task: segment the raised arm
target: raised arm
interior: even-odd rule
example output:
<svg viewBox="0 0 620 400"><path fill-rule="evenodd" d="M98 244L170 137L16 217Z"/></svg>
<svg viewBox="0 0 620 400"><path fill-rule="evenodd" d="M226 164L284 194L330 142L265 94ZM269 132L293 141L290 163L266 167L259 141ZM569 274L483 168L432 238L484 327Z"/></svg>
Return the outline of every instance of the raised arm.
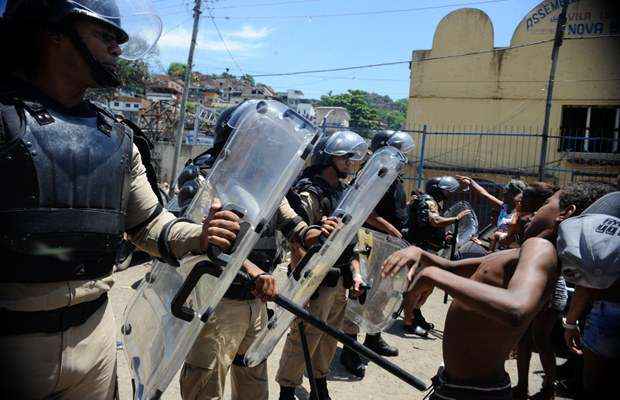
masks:
<svg viewBox="0 0 620 400"><path fill-rule="evenodd" d="M437 228L443 228L451 225L455 223L467 215L471 213L471 210L462 210L457 216L453 217L443 217L437 212L430 212L428 217L430 225Z"/></svg>
<svg viewBox="0 0 620 400"><path fill-rule="evenodd" d="M423 268L415 278L414 285L427 285L435 286L445 291L465 306L473 310L507 325L519 327L529 324L542 305L545 292L550 290L556 276L556 268L557 258L555 249L551 243L543 239L533 238L525 242L522 248L517 266L507 288L500 288L458 276L441 268L433 267Z"/></svg>
<svg viewBox="0 0 620 400"><path fill-rule="evenodd" d="M463 176L457 176L456 178L463 184L469 187L496 205L500 207L503 205L503 201L497 198L491 194L473 179L469 177Z"/></svg>

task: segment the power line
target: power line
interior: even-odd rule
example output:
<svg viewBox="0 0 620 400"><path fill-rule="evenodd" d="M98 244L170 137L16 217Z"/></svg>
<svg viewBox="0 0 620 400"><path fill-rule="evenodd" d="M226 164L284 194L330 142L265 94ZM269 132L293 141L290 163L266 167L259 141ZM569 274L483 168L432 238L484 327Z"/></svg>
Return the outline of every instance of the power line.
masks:
<svg viewBox="0 0 620 400"><path fill-rule="evenodd" d="M286 1L266 3L247 4L232 6L215 7L211 7L212 10L229 9L244 8L270 6L286 5L295 4L315 2L323 1L321 0L296 0L294 1Z"/></svg>
<svg viewBox="0 0 620 400"><path fill-rule="evenodd" d="M233 55L228 46L222 34L221 33L212 13L212 10L208 9L209 17L217 33L229 56L241 73L242 75L246 75L242 68Z"/></svg>
<svg viewBox="0 0 620 400"><path fill-rule="evenodd" d="M516 46L471 52L443 56L431 57L418 60L408 60L370 64L355 66L332 68L313 70L300 71L284 73L260 74L252 75L256 77L283 76L298 75L313 73L317 73L343 71L351 70L372 68L396 65L405 64L409 64L425 62L429 61L447 59L475 55L486 54L495 52L521 48L538 45L546 43L553 42L554 39L548 39Z"/></svg>
<svg viewBox="0 0 620 400"><path fill-rule="evenodd" d="M508 1L510 0L486 0L482 1L450 4L435 6L422 7L402 9L382 10L359 12L350 12L326 14L304 15L274 16L240 16L242 17L226 16L216 17L214 18L233 20L233 19L242 20L260 20L283 19L303 19L339 17L359 16L374 15L393 14L413 12L455 7L459 7L488 4L494 4Z"/></svg>
<svg viewBox="0 0 620 400"><path fill-rule="evenodd" d="M188 22L193 20L193 17L189 17L189 18L184 20L180 23L168 29L164 32L163 31L161 35L162 37L170 32L177 29L184 25Z"/></svg>

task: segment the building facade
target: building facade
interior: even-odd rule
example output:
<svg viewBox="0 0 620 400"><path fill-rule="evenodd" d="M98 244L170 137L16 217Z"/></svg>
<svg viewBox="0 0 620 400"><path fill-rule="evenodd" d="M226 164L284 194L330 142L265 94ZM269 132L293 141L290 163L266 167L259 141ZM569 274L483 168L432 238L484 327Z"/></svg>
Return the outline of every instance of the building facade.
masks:
<svg viewBox="0 0 620 400"><path fill-rule="evenodd" d="M620 17L617 3L603 0L545 0L525 15L514 31L509 48L494 47L494 29L490 18L481 10L468 8L457 10L444 17L436 29L432 50L413 50L406 126L409 130L445 133L426 135L423 156L431 168L438 170L459 167L473 173L518 176L529 180L534 179L541 160L546 169L546 179L558 182L579 179L614 179L619 172L620 152L619 138L620 112ZM540 158L543 141L540 137L545 116L548 82L557 21L564 1L568 2L565 38L559 50L549 121L549 138L544 158ZM459 156L450 160L449 152L456 152ZM421 134L413 134L421 145Z"/></svg>

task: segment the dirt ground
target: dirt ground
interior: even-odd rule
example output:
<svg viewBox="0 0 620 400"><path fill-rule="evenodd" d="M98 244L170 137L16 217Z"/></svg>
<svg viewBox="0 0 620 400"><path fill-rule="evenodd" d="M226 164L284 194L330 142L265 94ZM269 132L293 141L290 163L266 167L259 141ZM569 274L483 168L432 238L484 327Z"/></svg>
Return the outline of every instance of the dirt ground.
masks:
<svg viewBox="0 0 620 400"><path fill-rule="evenodd" d="M411 400L422 399L426 394L411 387L372 363L368 367L365 378L360 380L348 374L338 362L340 347L332 364L332 370L327 382L331 397L336 400L346 400L385 399L395 400L406 399ZM437 337L430 337L426 339L404 334L401 327L401 320L397 322L383 334L386 341L399 348L400 356L390 359L409 372L430 384L430 379L436 372L438 367L442 364L441 339ZM117 281L110 295L119 329L117 339L121 340L120 327L125 306L135 293L132 284L141 279L151 266L147 263L115 274ZM425 317L434 324L439 331L443 330L444 319L449 304L443 304L443 292L435 290L423 309ZM120 400L131 400L131 383L125 355L119 345L118 355ZM278 399L279 388L274 379L284 340L282 340L272 355L268 358L270 399ZM530 394L534 394L540 390L542 379L542 370L538 357L533 355L530 371ZM161 398L165 400L180 399L178 374ZM516 362L512 359L505 364L514 386L516 380ZM305 378L303 385L296 391L299 399L308 399L309 383ZM225 399L230 399L230 392L228 387Z"/></svg>

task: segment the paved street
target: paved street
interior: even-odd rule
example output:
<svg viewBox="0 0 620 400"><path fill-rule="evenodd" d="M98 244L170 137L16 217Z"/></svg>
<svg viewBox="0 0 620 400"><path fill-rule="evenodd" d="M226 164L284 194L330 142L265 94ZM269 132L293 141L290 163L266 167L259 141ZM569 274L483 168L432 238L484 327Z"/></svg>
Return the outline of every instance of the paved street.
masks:
<svg viewBox="0 0 620 400"><path fill-rule="evenodd" d="M332 372L328 380L331 397L338 400L391 399L422 399L425 394L414 389L373 364L369 365L365 379L358 381L343 370L338 361L339 349L332 365ZM412 336L404 336L399 320L397 323L384 334L386 340L400 349L400 356L392 360L400 366L428 383L442 362L441 347L441 340L437 338L424 339ZM116 274L117 282L112 291L111 298L119 328L118 339L120 340L120 326L125 305L136 291L130 286L143 277L150 267L147 263ZM448 307L442 303L443 293L436 290L430 298L424 309L424 313L428 320L434 323L439 330L443 330L443 322ZM118 350L120 399L127 400L131 398L131 386L129 373L123 351ZM283 339L268 360L270 379L270 399L278 399L279 389L274 379L283 343ZM537 355L533 355L530 382L530 393L534 394L541 388L541 368ZM164 400L180 399L178 379L177 375L163 396ZM297 392L299 399L308 399L309 383L305 379L303 386ZM506 364L514 385L516 381L516 361L511 360ZM226 398L230 398L228 390Z"/></svg>

